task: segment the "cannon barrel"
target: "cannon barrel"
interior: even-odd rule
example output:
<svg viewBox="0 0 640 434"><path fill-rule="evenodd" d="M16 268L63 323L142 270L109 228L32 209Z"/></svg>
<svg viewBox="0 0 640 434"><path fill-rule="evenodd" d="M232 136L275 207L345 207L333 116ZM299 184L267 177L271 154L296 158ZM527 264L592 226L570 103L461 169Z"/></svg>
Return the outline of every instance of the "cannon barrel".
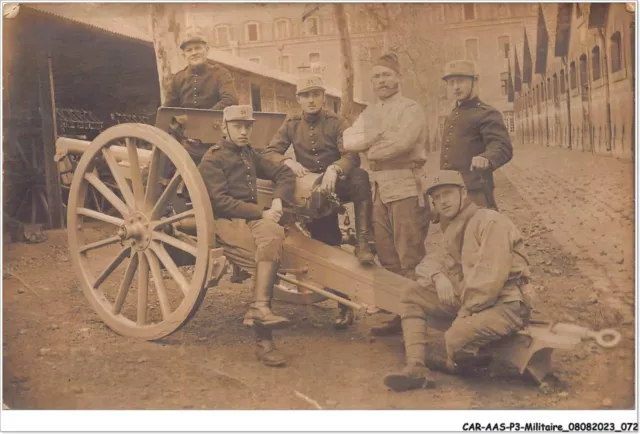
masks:
<svg viewBox="0 0 640 434"><path fill-rule="evenodd" d="M82 154L89 149L93 142L77 139L65 137L59 137L56 141L56 149L57 153L63 153ZM128 162L127 148L124 146L112 145L110 148L111 152L118 161ZM151 150L137 149L139 162L143 165L148 165L151 157Z"/></svg>

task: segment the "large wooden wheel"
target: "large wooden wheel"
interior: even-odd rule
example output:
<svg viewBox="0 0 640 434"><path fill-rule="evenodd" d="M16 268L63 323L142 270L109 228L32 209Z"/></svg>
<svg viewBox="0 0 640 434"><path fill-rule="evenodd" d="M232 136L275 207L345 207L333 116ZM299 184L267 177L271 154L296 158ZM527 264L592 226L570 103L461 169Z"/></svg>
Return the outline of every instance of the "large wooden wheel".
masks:
<svg viewBox="0 0 640 434"><path fill-rule="evenodd" d="M181 145L166 133L152 126L140 124L120 124L106 130L95 139L79 161L70 190L67 219L70 255L74 269L84 294L101 319L113 330L123 335L151 340L167 336L185 324L199 307L206 291L210 251L214 246L215 234L213 214L205 185L194 163ZM90 185L118 211L115 216L84 207ZM105 162L119 190L122 200L95 174L94 167ZM189 234L176 229L190 225Z"/></svg>

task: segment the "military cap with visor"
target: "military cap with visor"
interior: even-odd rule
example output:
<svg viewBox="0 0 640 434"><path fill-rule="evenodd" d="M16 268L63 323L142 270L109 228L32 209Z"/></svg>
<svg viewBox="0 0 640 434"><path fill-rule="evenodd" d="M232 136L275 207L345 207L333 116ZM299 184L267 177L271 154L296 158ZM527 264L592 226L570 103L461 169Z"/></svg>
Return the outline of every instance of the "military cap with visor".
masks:
<svg viewBox="0 0 640 434"><path fill-rule="evenodd" d="M255 118L253 116L253 111L251 106L247 105L232 105L224 108L223 113L223 122L238 121L255 121Z"/></svg>
<svg viewBox="0 0 640 434"><path fill-rule="evenodd" d="M474 62L467 60L456 60L449 62L445 65L443 74L442 79L445 80L452 77L462 77L477 78L478 76Z"/></svg>
<svg viewBox="0 0 640 434"><path fill-rule="evenodd" d="M305 77L298 79L297 83L296 94L298 95L302 93L311 91L316 89L325 91L326 90L321 77L316 75Z"/></svg>
<svg viewBox="0 0 640 434"><path fill-rule="evenodd" d="M184 49L184 46L189 43L202 43L207 44L206 38L202 31L196 28L187 29L180 41L180 49Z"/></svg>
<svg viewBox="0 0 640 434"><path fill-rule="evenodd" d="M426 193L429 194L436 188L442 186L446 186L450 185L454 186L465 187L464 181L460 172L453 170L441 170L428 178L427 182Z"/></svg>

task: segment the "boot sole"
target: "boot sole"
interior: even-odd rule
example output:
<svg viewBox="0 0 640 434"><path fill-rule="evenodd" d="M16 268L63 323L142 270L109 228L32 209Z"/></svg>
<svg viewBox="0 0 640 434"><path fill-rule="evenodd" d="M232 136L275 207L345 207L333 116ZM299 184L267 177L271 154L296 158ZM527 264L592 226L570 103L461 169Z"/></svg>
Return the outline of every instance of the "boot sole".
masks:
<svg viewBox="0 0 640 434"><path fill-rule="evenodd" d="M415 378L400 374L389 374L384 379L384 384L392 390L396 392L402 392L417 389L430 389L435 388L435 381L428 378Z"/></svg>
<svg viewBox="0 0 640 434"><path fill-rule="evenodd" d="M270 323L266 323L259 320L253 320L253 325L261 327L270 330L278 330L287 328L291 325L291 321L283 321Z"/></svg>

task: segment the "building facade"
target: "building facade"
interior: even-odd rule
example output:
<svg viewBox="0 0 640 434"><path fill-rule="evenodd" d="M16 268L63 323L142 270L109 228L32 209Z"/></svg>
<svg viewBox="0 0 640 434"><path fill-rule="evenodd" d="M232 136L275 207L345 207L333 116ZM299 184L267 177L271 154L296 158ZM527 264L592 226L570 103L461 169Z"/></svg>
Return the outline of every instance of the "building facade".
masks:
<svg viewBox="0 0 640 434"><path fill-rule="evenodd" d="M635 27L634 14L625 3L575 4L544 4L539 8L536 26L522 29L528 43L516 47L518 59L523 59L522 65L513 63L516 119L519 142L558 146L625 157L633 157L635 132L634 100L635 88Z"/></svg>

